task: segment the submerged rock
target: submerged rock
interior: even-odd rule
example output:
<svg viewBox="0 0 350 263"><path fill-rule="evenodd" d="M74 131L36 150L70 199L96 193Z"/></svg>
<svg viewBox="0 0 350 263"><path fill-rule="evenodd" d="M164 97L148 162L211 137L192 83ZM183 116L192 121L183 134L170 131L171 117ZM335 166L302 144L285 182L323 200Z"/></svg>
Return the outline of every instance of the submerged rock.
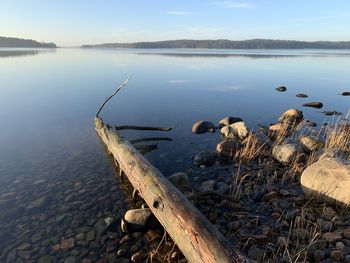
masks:
<svg viewBox="0 0 350 263"><path fill-rule="evenodd" d="M171 183L176 187L183 193L187 192L191 190L191 187L189 179L187 175L188 174L182 173L177 173L172 175L168 178Z"/></svg>
<svg viewBox="0 0 350 263"><path fill-rule="evenodd" d="M286 124L296 124L300 123L303 119L303 112L297 109L289 109L280 116L279 121L280 122Z"/></svg>
<svg viewBox="0 0 350 263"><path fill-rule="evenodd" d="M326 115L327 116L335 116L333 115L338 116L339 116L343 114L343 113L335 111L323 111L322 113Z"/></svg>
<svg viewBox="0 0 350 263"><path fill-rule="evenodd" d="M214 152L202 151L195 155L194 160L194 165L197 166L203 165L207 166L211 166L214 164L216 157L216 153Z"/></svg>
<svg viewBox="0 0 350 263"><path fill-rule="evenodd" d="M279 86L281 87L277 87L276 90L280 92L284 92L288 89L284 86Z"/></svg>
<svg viewBox="0 0 350 263"><path fill-rule="evenodd" d="M300 93L302 94L296 94L296 97L301 98L306 98L309 96L305 94Z"/></svg>
<svg viewBox="0 0 350 263"><path fill-rule="evenodd" d="M301 183L303 188L305 192L318 197L324 197L326 201L333 201L335 200L348 205L350 204L350 161L343 160L339 158L332 158L327 157L321 158L315 163L306 168L302 174L301 179Z"/></svg>
<svg viewBox="0 0 350 263"><path fill-rule="evenodd" d="M37 209L42 207L47 204L48 198L45 196L43 196L39 198L34 200L31 202L29 204L27 208L30 209Z"/></svg>
<svg viewBox="0 0 350 263"><path fill-rule="evenodd" d="M222 127L230 125L237 122L244 121L240 118L238 117L234 117L228 116L230 117L226 117L220 120L218 124L221 129Z"/></svg>
<svg viewBox="0 0 350 263"><path fill-rule="evenodd" d="M275 159L279 162L283 164L290 164L295 160L297 156L300 152L300 148L295 144L289 143L291 144L278 145L274 146L272 150L272 154Z"/></svg>
<svg viewBox="0 0 350 263"><path fill-rule="evenodd" d="M194 124L192 128L192 132L196 134L202 134L208 132L215 132L215 127L213 123L208 121L199 121Z"/></svg>
<svg viewBox="0 0 350 263"><path fill-rule="evenodd" d="M323 107L323 104L320 102L308 102L310 103L306 103L301 106L308 107L318 108L318 109Z"/></svg>
<svg viewBox="0 0 350 263"><path fill-rule="evenodd" d="M320 149L324 147L324 142L322 141L318 138L314 136L301 136L300 138L299 136L299 141L303 149L307 152L312 152Z"/></svg>

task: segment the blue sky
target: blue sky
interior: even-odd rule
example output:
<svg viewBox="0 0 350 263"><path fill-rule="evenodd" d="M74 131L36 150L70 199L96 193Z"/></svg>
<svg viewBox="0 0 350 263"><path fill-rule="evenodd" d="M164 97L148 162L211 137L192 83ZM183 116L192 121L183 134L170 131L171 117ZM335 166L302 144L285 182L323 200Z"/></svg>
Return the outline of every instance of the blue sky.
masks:
<svg viewBox="0 0 350 263"><path fill-rule="evenodd" d="M225 38L235 40L258 38L289 39L314 41L312 40L350 40L350 0L344 0L264 0L231 1L209 0L205 1L193 0L172 1L168 0L128 0L124 1L114 0L0 0L0 35L35 39L41 41L50 41L62 46L111 42L123 42L146 41L173 39L214 39Z"/></svg>

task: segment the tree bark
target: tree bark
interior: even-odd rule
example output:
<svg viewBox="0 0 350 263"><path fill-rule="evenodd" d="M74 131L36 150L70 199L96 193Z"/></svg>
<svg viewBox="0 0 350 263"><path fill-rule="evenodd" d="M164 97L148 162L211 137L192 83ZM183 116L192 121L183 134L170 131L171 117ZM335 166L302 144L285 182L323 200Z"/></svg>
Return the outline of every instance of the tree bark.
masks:
<svg viewBox="0 0 350 263"><path fill-rule="evenodd" d="M130 142L122 138L114 127L104 124L100 117L95 117L95 128L98 135L109 151L117 161L120 169L124 171L130 182L149 206L153 213L167 232L172 238L189 262L200 263L208 263L249 262L246 258L238 252L234 250L231 244L222 235L184 195L174 186L151 164L138 152Z"/></svg>

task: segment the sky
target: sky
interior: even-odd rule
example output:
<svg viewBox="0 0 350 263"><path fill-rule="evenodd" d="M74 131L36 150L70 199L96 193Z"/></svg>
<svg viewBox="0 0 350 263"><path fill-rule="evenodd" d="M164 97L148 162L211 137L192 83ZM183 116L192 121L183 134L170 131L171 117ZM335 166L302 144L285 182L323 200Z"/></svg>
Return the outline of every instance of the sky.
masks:
<svg viewBox="0 0 350 263"><path fill-rule="evenodd" d="M223 39L240 40L258 38L299 40L312 41L320 40L343 41L350 41L350 0L246 0L237 1L200 0L127 0L123 1L119 0L0 0L0 36L27 38L45 42L53 42L60 46L75 46L83 44L148 41L179 39Z"/></svg>

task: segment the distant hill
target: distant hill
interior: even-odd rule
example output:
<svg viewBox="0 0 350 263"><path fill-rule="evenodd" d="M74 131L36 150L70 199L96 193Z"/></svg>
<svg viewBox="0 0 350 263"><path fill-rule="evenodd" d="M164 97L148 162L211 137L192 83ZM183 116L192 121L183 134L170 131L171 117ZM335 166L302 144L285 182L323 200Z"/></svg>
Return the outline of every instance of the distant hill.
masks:
<svg viewBox="0 0 350 263"><path fill-rule="evenodd" d="M27 47L46 48L56 48L57 46L53 43L41 43L34 40L28 39L24 39L8 37L1 37L0 35L0 47L17 47L15 48L22 47L27 48Z"/></svg>
<svg viewBox="0 0 350 263"><path fill-rule="evenodd" d="M311 42L305 41L283 40L261 39L255 39L238 41L234 41L225 39L211 40L188 40L185 39L181 40L174 40L150 42L121 43L109 43L93 45L83 45L82 48L138 48L142 49L153 48L194 48L217 49L350 49L350 41L337 42L325 41L317 41Z"/></svg>

